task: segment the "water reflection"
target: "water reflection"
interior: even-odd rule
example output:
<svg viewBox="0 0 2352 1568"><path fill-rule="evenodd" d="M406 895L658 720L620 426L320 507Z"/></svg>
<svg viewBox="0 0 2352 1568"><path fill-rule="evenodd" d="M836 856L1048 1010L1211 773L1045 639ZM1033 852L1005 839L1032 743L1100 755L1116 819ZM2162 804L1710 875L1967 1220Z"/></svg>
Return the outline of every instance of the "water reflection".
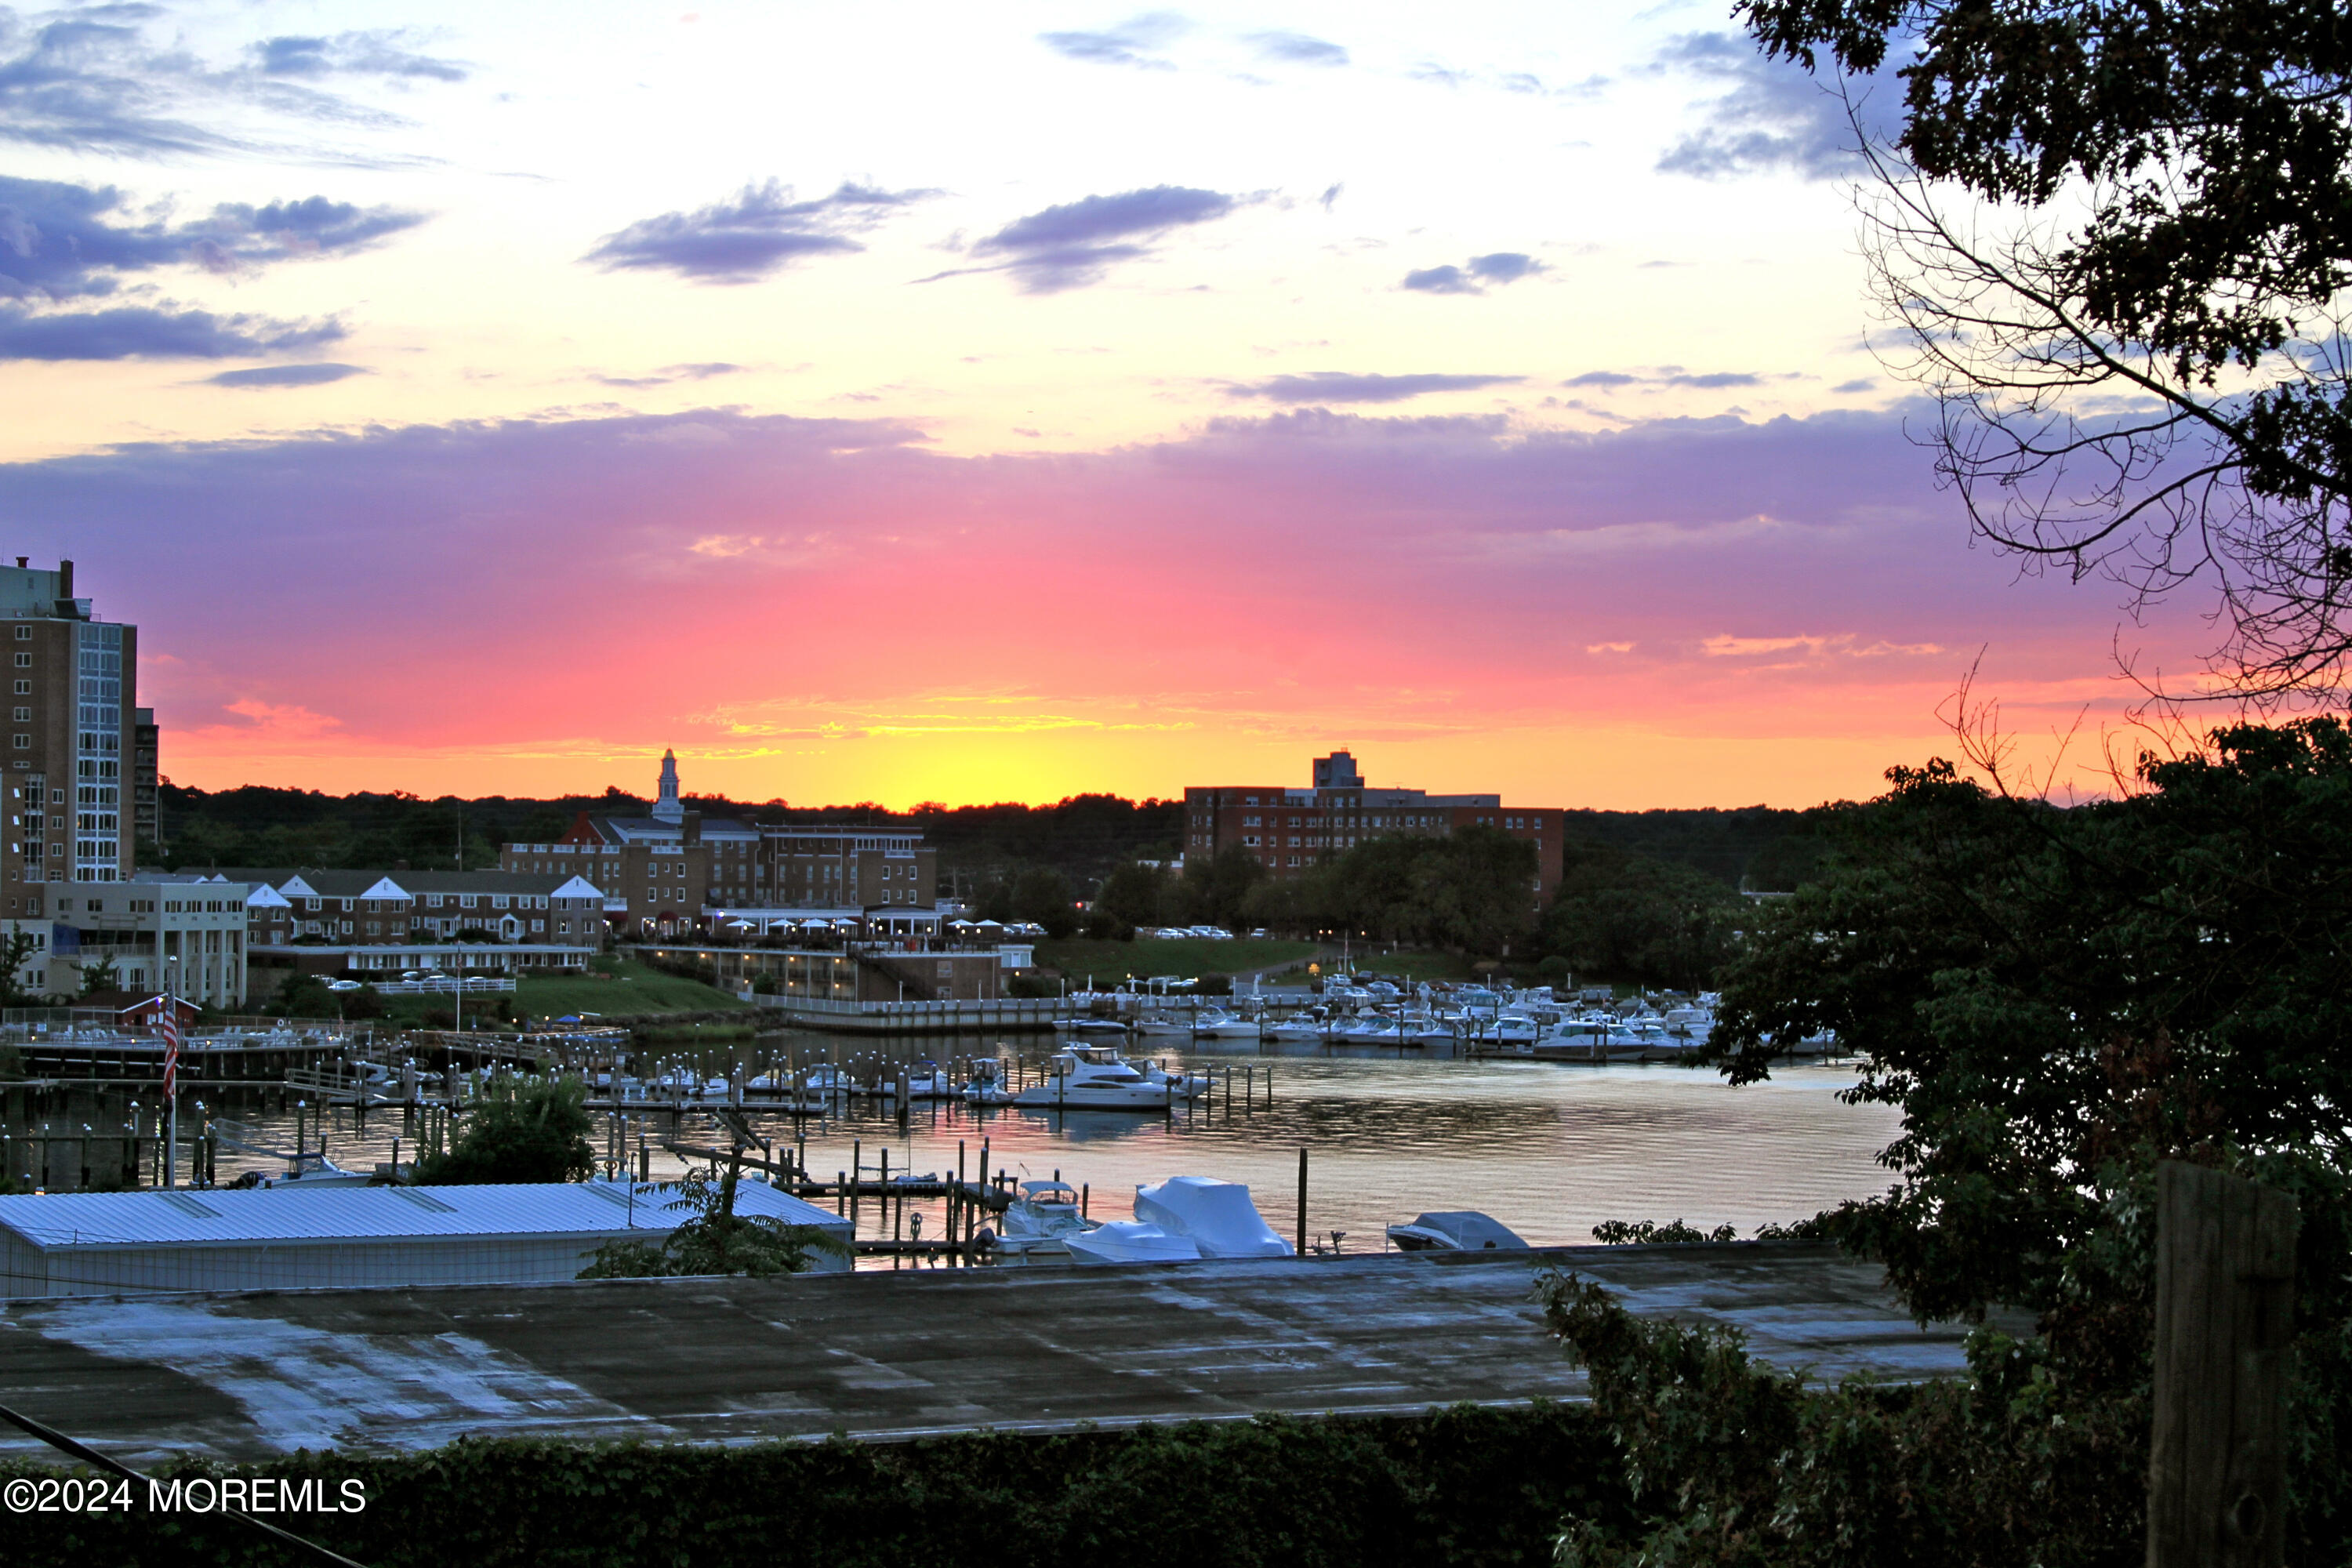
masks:
<svg viewBox="0 0 2352 1568"><path fill-rule="evenodd" d="M751 1122L778 1143L804 1148L808 1167L826 1176L861 1159L870 1177L886 1150L893 1173L965 1171L976 1176L983 1142L994 1167L1017 1176L1061 1176L1088 1187L1095 1218L1128 1218L1134 1186L1183 1173L1248 1183L1270 1224L1286 1237L1295 1232L1297 1151L1309 1151L1308 1229L1347 1232L1346 1250L1379 1249L1383 1226L1427 1209L1483 1209L1534 1242L1586 1242L1594 1223L1610 1218L1684 1218L1705 1226L1788 1221L1881 1189L1886 1179L1873 1156L1896 1134L1896 1116L1885 1107L1842 1105L1835 1093L1854 1080L1850 1068L1786 1068L1769 1083L1732 1089L1711 1072L1676 1067L1458 1059L1361 1047L1183 1048L1156 1041L1135 1054L1218 1075L1217 1096L1168 1115L919 1102L902 1122L883 1101L851 1100L807 1120L754 1112ZM996 1050L993 1040L882 1042L799 1034L762 1038L755 1061L960 1061ZM685 1162L661 1149L662 1142L724 1142L703 1113L632 1119L629 1147L647 1140L656 1177L680 1174ZM402 1119L379 1110L362 1129L348 1111L331 1122L330 1154L347 1166L390 1159ZM290 1142L293 1111L246 1108L226 1112ZM860 1205L861 1233L889 1235L892 1221ZM1034 1039L1005 1044L1034 1066L1052 1047ZM223 1152L222 1177L268 1163ZM922 1207L926 1235L939 1235L944 1217L937 1202ZM724 1073L722 1059L697 1064Z"/></svg>

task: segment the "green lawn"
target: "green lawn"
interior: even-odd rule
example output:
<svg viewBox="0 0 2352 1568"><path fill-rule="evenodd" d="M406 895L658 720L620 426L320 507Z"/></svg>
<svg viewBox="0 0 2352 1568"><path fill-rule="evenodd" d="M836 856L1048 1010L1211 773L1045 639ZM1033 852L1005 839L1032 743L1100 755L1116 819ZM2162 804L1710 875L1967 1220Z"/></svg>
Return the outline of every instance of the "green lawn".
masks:
<svg viewBox="0 0 2352 1568"><path fill-rule="evenodd" d="M1241 974L1315 957L1320 948L1315 942L1246 939L1221 941L1207 939L1169 940L1140 938L1131 942L1075 939L1037 943L1036 963L1059 970L1077 984L1092 974L1098 983L1112 983L1131 975L1147 978L1161 976L1194 977L1210 973Z"/></svg>
<svg viewBox="0 0 2352 1568"><path fill-rule="evenodd" d="M518 1013L541 1017L591 1012L614 1016L739 1009L747 1006L735 996L691 980L663 973L635 961L623 959L612 979L523 976L519 982L513 1003Z"/></svg>
<svg viewBox="0 0 2352 1568"><path fill-rule="evenodd" d="M1349 961L1358 973L1385 975L1402 975L1413 982L1465 982L1476 978L1469 956L1433 950L1406 950L1391 952L1360 944L1351 950ZM1536 983L1532 960L1503 966L1524 984Z"/></svg>

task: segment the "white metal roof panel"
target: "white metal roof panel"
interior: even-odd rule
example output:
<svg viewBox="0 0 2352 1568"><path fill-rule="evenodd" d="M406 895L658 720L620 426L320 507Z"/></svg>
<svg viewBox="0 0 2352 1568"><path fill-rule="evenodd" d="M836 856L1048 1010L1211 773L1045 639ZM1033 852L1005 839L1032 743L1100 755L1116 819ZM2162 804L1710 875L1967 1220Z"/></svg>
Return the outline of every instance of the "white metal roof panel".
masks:
<svg viewBox="0 0 2352 1568"><path fill-rule="evenodd" d="M217 1243L336 1243L366 1240L605 1233L630 1229L667 1231L688 1216L688 1210L665 1206L680 1195L675 1184L639 1185L631 1212L628 1183L595 1183L422 1187L289 1185L247 1190L219 1189L0 1196L0 1226L45 1249ZM838 1215L766 1184L747 1179L737 1188L737 1213L838 1229L848 1223Z"/></svg>

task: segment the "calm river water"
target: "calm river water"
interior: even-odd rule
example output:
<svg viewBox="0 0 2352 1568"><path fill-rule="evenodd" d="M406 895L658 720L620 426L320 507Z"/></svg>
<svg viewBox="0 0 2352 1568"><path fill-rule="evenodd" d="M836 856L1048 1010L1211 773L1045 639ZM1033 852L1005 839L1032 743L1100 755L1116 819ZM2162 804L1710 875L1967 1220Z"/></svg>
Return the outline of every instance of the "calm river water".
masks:
<svg viewBox="0 0 2352 1568"><path fill-rule="evenodd" d="M1730 1089L1712 1071L1669 1066L1588 1066L1380 1054L1309 1046L1214 1049L1163 1047L1155 1042L1133 1053L1193 1067L1257 1070L1256 1103L1211 1101L1172 1116L918 1104L904 1124L876 1101L848 1101L840 1114L804 1121L753 1113L753 1122L781 1143L804 1136L808 1167L824 1177L850 1166L855 1143L870 1175L885 1148L892 1172L954 1172L960 1142L974 1176L983 1138L998 1170L1089 1186L1095 1218L1129 1218L1134 1186L1182 1173L1247 1183L1270 1225L1287 1238L1294 1233L1298 1150L1309 1151L1308 1227L1319 1240L1344 1230L1344 1250L1381 1249L1384 1226L1425 1210L1483 1209L1536 1243L1582 1243L1603 1219L1684 1219L1706 1228L1728 1222L1743 1233L1884 1189L1889 1178L1873 1158L1896 1133L1895 1115L1883 1107L1842 1105L1835 1094L1854 1081L1848 1067L1786 1067L1769 1083ZM877 1054L951 1061L997 1042L933 1040L891 1044L793 1034L762 1038L762 1054L850 1061ZM345 1114L330 1128L330 1154L346 1167L389 1158L402 1118L377 1110L362 1131ZM689 1111L675 1133L666 1114L651 1123L656 1177L677 1175L683 1164L657 1148L662 1138L720 1142L700 1113ZM231 1107L224 1111L290 1141L293 1114ZM876 1203L862 1210L862 1234L889 1234ZM221 1173L269 1163L221 1153ZM1052 1048L1035 1038L1016 1045L1034 1062ZM925 1234L938 1236L941 1211L929 1204Z"/></svg>

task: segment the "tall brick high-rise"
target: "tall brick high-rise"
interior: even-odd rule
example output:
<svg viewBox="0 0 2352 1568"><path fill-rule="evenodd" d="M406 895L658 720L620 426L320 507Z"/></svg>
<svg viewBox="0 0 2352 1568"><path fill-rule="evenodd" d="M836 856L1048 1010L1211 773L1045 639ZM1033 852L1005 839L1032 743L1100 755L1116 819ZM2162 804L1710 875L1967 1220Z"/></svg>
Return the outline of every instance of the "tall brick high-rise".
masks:
<svg viewBox="0 0 2352 1568"><path fill-rule="evenodd" d="M125 880L134 865L134 821L129 794L133 760L137 629L94 618L91 599L75 597L74 563L63 560L55 571L33 568L19 556L14 568L0 568L0 656L6 659L8 723L0 728L0 768L42 777L47 797L38 813L10 800L9 839L22 838L22 874L28 882L109 882Z"/></svg>

